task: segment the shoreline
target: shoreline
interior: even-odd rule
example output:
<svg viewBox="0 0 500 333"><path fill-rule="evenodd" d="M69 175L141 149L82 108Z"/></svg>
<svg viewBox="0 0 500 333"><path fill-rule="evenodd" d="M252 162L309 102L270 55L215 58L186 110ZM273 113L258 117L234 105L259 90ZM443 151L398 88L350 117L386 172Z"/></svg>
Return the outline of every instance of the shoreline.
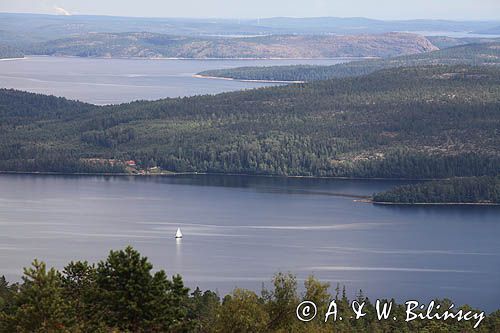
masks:
<svg viewBox="0 0 500 333"><path fill-rule="evenodd" d="M439 180L437 179L420 179L398 178L370 178L348 177L331 177L309 176L291 176L269 175L236 174L234 173L212 173L190 172L169 172L142 174L120 173L73 173L51 172L38 172L16 171L0 171L0 175L16 175L49 176L78 176L83 177L87 176L102 177L165 177L188 176L219 176L242 177L255 177L270 178L293 179L328 180L355 180L378 181L420 181ZM408 203L386 202L372 201L371 196L363 195L356 195L341 193L328 193L333 196L351 198L354 202L370 204L378 206L463 206L500 207L500 203L496 203L480 202L476 203L454 202L418 203ZM438 179L445 180L450 178Z"/></svg>
<svg viewBox="0 0 500 333"><path fill-rule="evenodd" d="M0 58L0 61L10 61L21 60L25 60L29 58L27 57L15 57L11 58Z"/></svg>
<svg viewBox="0 0 500 333"><path fill-rule="evenodd" d="M221 176L260 177L272 178L295 179L322 179L329 180L327 179L338 180L366 180L389 181L409 181L413 182L420 181L447 180L452 178L405 178L371 177L356 177L334 176L311 176L289 175L258 174L238 173L227 173L205 172L183 172L165 171L162 173L147 174L119 173L68 173L60 172L38 171L10 171L0 170L0 175L4 174L37 175L54 175L69 176L73 175L78 176L120 176L147 177L151 176L155 177L160 176L204 175Z"/></svg>
<svg viewBox="0 0 500 333"><path fill-rule="evenodd" d="M196 74L192 75L193 78L210 79L224 80L231 81L245 82L262 83L272 83L293 84L302 84L307 82L305 81L289 81L269 80L260 80L240 79L233 78L218 76L208 76L199 74Z"/></svg>
<svg viewBox="0 0 500 333"><path fill-rule="evenodd" d="M447 202L425 203L420 202L416 203L408 203L386 202L380 202L369 200L363 201L362 199L357 201L362 202L370 203L374 205L387 206L500 206L500 203L489 203L483 202L484 203L477 202L479 203L454 202Z"/></svg>
<svg viewBox="0 0 500 333"><path fill-rule="evenodd" d="M363 57L320 57L316 58L302 57L236 57L207 57L203 58L189 57L133 57L135 56L124 57L88 56L64 55L45 55L41 54L39 55L34 54L30 55L26 55L22 58L17 59L25 59L41 57L62 58L94 59L109 59L132 60L195 60L199 61L204 60L247 60L251 61L262 60L333 60L341 60L354 61L359 60L380 59L380 57L369 56ZM9 59L16 59L14 58L6 58Z"/></svg>

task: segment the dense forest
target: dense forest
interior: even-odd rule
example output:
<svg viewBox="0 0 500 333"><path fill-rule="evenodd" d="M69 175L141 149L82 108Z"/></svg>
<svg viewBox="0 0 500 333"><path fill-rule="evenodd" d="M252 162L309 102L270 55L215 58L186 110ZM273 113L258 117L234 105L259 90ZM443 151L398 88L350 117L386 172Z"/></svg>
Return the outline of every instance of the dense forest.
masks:
<svg viewBox="0 0 500 333"><path fill-rule="evenodd" d="M260 295L250 290L237 289L222 298L213 291L202 291L198 288L190 292L179 275L168 277L164 270L153 271L153 265L130 246L123 250L111 251L107 259L94 264L83 261L71 262L61 271L46 267L45 263L35 260L31 267L25 269L22 282L10 284L0 275L0 333L23 332L138 332L219 332L223 333L296 332L470 332L500 332L500 311L492 312L474 328L476 321L440 320L415 320L406 322L405 305L393 303L390 319L378 321L374 304L360 291L353 300L365 303L366 316L355 320L344 315L345 320L323 322L331 300L336 301L340 315L352 312L346 290L336 286L334 295L329 294L330 284L322 282L311 276L304 281L304 292L299 293L295 275L279 273L275 275L270 289L264 287ZM296 316L296 308L303 300L314 301L318 310L317 318L309 322L300 322ZM482 312L465 305L454 310ZM436 300L445 309L453 302L448 300ZM393 321L392 315L399 319Z"/></svg>
<svg viewBox="0 0 500 333"><path fill-rule="evenodd" d="M115 161L135 160L140 168L158 167L164 170L183 172L237 173L277 175L367 177L412 178L438 178L491 175L496 176L500 170L499 138L500 118L499 106L500 86L500 69L486 68L433 66L429 67L390 69L365 76L228 93L211 96L201 96L107 106L96 106L58 98L10 90L0 90L0 171L43 171L66 172L94 171L113 172L123 171L121 164Z"/></svg>
<svg viewBox="0 0 500 333"><path fill-rule="evenodd" d="M404 204L427 203L472 203L495 204L500 204L500 176L494 177L488 177L484 176L480 177L456 178L445 180L436 180L428 182L401 186L396 187L386 192L378 193L373 196L373 201L381 203L399 203Z"/></svg>
<svg viewBox="0 0 500 333"><path fill-rule="evenodd" d="M202 72L198 75L231 78L245 80L264 80L287 81L308 81L366 75L382 69L416 66L431 65L471 65L475 66L484 65L500 65L500 42L492 42L488 43L482 43L463 45L448 48L441 50L419 54L398 57L386 59L375 59L352 62L328 66L299 65L289 66L245 67L228 69L212 70Z"/></svg>

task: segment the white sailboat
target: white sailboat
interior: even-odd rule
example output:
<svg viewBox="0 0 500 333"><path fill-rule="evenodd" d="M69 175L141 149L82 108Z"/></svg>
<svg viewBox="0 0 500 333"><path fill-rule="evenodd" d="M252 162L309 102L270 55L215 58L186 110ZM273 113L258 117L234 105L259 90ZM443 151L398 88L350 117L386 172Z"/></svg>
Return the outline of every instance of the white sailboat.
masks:
<svg viewBox="0 0 500 333"><path fill-rule="evenodd" d="M175 236L176 239L179 239L183 237L182 233L180 228L178 228Z"/></svg>

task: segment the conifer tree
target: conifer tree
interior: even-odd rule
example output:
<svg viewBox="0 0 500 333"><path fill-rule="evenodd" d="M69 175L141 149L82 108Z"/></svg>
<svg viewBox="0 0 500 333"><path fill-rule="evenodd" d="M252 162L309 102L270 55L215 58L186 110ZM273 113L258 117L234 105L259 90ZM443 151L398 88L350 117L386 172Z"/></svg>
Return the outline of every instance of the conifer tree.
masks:
<svg viewBox="0 0 500 333"><path fill-rule="evenodd" d="M69 305L64 298L60 274L53 268L47 270L45 263L37 260L33 260L32 267L24 269L23 283L15 299L17 307L16 313L8 318L8 320L13 331L22 332L69 332L74 322L74 318L69 317Z"/></svg>

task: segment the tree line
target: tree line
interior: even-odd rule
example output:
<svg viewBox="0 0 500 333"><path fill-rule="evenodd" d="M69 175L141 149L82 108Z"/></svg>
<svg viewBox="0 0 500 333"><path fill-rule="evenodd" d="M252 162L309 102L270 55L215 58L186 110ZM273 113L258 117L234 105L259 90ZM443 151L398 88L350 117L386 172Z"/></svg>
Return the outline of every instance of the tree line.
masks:
<svg viewBox="0 0 500 333"><path fill-rule="evenodd" d="M500 310L488 315L477 329L473 329L474 322L453 320L439 321L426 319L405 322L405 306L394 302L392 314L402 320L377 320L374 303L360 291L353 300L365 303L365 316L357 320L351 319L324 322L324 317L332 300L336 301L339 313L349 313L351 306L345 288L335 287L333 296L329 291L331 286L311 276L304 281L304 292L298 292L298 282L295 276L289 273L279 273L274 276L270 290L263 287L260 294L250 290L236 289L221 298L218 293L209 290L203 291L198 288L192 291L185 286L181 276L175 275L169 278L164 270L155 271L148 259L129 246L123 250L111 251L106 259L94 264L83 261L70 262L62 271L47 267L43 262L35 260L30 267L25 269L21 283L8 283L4 277L0 277L0 332L37 332L42 333L73 332L200 332L245 333L274 332L491 332L500 331ZM315 302L319 315L310 322L299 321L296 315L296 307L304 300ZM449 307L451 300L437 300L443 307ZM474 310L469 306L465 305L456 310Z"/></svg>

